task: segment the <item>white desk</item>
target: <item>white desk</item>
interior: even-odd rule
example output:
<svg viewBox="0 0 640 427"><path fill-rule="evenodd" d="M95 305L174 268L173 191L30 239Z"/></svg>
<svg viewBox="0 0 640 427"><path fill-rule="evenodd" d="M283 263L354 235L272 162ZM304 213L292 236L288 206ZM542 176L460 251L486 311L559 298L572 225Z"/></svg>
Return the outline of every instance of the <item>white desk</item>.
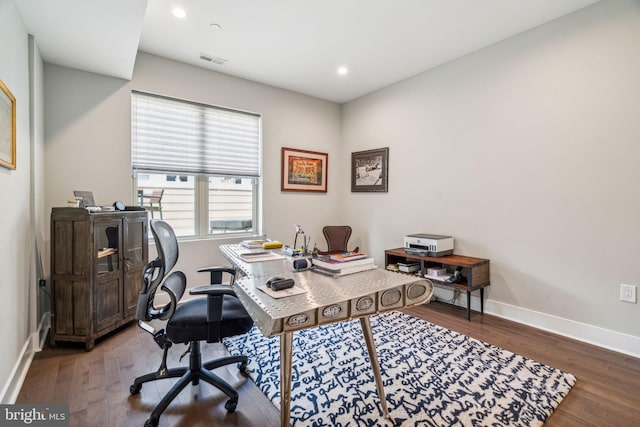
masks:
<svg viewBox="0 0 640 427"><path fill-rule="evenodd" d="M358 318L362 327L376 381L377 389L385 417L389 416L369 319L370 315L428 302L433 292L433 284L428 280L414 276L377 269L334 278L310 271L294 272L290 258L259 262L246 262L238 256L239 245L222 245L220 249L223 255L246 276L235 283L236 294L264 336L280 335L281 377L281 427L289 426L291 382L292 341L294 331L316 327L320 325ZM276 275L294 279L297 285L306 291L301 294L275 299L255 287L264 284L268 278Z"/></svg>

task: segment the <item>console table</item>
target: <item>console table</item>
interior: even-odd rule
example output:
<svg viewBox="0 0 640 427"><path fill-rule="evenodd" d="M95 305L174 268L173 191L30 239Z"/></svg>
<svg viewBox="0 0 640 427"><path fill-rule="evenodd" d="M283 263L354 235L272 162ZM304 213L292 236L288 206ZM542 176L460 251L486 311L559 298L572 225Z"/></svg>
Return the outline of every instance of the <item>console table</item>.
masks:
<svg viewBox="0 0 640 427"><path fill-rule="evenodd" d="M429 302L433 291L433 284L424 278L397 274L381 269L376 269L334 278L311 271L293 272L291 258L278 257L271 261L246 262L239 255L240 245L220 245L220 252L237 268L246 275L235 282L234 288L238 297L264 336L280 336L281 414L281 427L289 426L290 411L293 332L321 325L353 319L359 319L363 332L376 383L377 390L385 417L389 418L369 317L374 314ZM296 287L302 288L304 293L275 299L258 289L272 275L295 279Z"/></svg>
<svg viewBox="0 0 640 427"><path fill-rule="evenodd" d="M437 257L421 256L406 253L404 248L396 248L385 250L385 266L400 263L404 263L412 261L419 262L420 267L416 274L421 277L425 277L429 279L436 285L458 289L466 292L467 296L467 320L470 320L471 306L471 291L480 290L480 301L481 313L483 313L484 299L484 288L490 285L490 273L489 260L485 259L458 255L452 255ZM456 283L448 283L436 276L427 275L427 268L445 268L448 274L453 274L456 269L460 270L463 280Z"/></svg>

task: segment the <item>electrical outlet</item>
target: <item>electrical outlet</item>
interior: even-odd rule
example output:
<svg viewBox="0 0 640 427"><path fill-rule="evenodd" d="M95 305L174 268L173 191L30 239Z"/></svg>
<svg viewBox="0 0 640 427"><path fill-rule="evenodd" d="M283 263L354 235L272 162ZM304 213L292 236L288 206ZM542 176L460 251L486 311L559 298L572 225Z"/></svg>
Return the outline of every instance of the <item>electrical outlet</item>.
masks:
<svg viewBox="0 0 640 427"><path fill-rule="evenodd" d="M636 290L636 286L634 285L621 284L620 287L620 300L624 302L636 303L636 298L637 294Z"/></svg>

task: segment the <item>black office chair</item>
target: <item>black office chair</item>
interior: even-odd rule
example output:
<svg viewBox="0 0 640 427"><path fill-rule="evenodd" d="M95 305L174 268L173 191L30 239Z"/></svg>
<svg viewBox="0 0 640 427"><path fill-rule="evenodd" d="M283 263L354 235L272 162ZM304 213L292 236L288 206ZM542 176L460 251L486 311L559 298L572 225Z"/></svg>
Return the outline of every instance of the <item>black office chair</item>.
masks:
<svg viewBox="0 0 640 427"><path fill-rule="evenodd" d="M152 334L156 342L163 350L162 363L157 371L138 377L130 387L130 394L138 394L144 383L165 378L180 378L156 406L145 423L145 427L157 427L161 415L168 406L189 383L196 385L202 380L216 387L225 393L229 398L225 404L227 412L235 411L238 401L238 393L226 382L210 370L229 364L238 363L240 372L247 374L247 356L230 356L202 363L200 341L213 342L220 342L222 338L247 333L254 323L236 296L232 286L219 284L203 286L189 290L192 295L207 295L207 298L197 298L178 304L186 288L186 277L182 271L171 272L178 259L178 244L174 231L166 222L159 220L150 220L150 226L156 245L158 257L146 266L143 275L143 288L139 296L136 316L142 329ZM189 343L190 360L189 366L167 369L166 362L168 351L172 344ZM212 273L212 278L219 278L224 273L230 274L232 284L235 277L235 269L226 267L210 267L205 270ZM159 307L153 302L160 283L162 290L167 292L171 302ZM165 320L164 329L156 329L147 322Z"/></svg>
<svg viewBox="0 0 640 427"><path fill-rule="evenodd" d="M320 254L327 254L345 252L359 252L359 247L349 250L347 245L352 232L352 227L348 226L324 226L322 231L327 243L328 248L327 251L319 251Z"/></svg>

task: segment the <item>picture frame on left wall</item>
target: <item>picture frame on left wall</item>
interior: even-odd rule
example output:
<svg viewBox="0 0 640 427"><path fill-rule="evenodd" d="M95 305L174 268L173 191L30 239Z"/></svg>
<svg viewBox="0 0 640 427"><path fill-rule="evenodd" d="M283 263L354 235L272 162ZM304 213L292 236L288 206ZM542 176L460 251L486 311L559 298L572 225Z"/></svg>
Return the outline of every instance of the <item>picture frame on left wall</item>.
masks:
<svg viewBox="0 0 640 427"><path fill-rule="evenodd" d="M0 166L10 169L16 169L16 99L2 80L0 80Z"/></svg>
<svg viewBox="0 0 640 427"><path fill-rule="evenodd" d="M322 192L327 192L328 153L319 152L290 148L282 147L281 191Z"/></svg>

